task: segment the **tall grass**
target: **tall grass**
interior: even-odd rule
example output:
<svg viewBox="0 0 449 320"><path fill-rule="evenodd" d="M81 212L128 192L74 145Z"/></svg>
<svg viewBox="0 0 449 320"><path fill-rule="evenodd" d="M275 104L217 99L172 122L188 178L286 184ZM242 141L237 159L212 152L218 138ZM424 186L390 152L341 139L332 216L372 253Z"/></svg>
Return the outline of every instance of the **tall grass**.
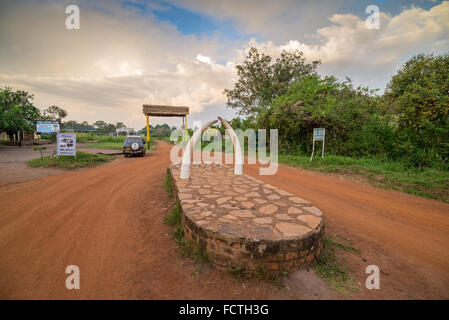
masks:
<svg viewBox="0 0 449 320"><path fill-rule="evenodd" d="M77 142L79 143L98 142L96 143L109 142L119 142L123 143L125 141L126 137L127 136L118 136L100 135L96 135L92 133L87 133L89 134L83 133L77 133Z"/></svg>
<svg viewBox="0 0 449 320"><path fill-rule="evenodd" d="M322 252L318 261L314 267L319 276L321 276L328 284L332 288L344 295L349 295L354 292L360 290L360 285L357 284L353 270L346 266L346 259L342 257L341 253L345 251L352 254L360 254L360 249L353 246L351 240L339 235L334 234L330 235L326 235L324 239Z"/></svg>
<svg viewBox="0 0 449 320"><path fill-rule="evenodd" d="M369 184L382 188L395 190L411 194L444 201L449 203L449 172L432 168L418 168L410 166L406 163L399 161L385 161L381 159L371 158L354 158L343 156L326 155L323 160L320 155L315 156L310 163L310 155L287 153L280 153L278 158L280 163L291 166L298 166L305 169L358 177Z"/></svg>
<svg viewBox="0 0 449 320"><path fill-rule="evenodd" d="M87 167L93 167L113 160L115 157L107 155L93 154L81 152L77 152L76 158L72 156L61 156L57 157L49 156L41 158L40 157L29 161L28 164L31 167L40 167L49 168L51 167L63 169L73 169Z"/></svg>

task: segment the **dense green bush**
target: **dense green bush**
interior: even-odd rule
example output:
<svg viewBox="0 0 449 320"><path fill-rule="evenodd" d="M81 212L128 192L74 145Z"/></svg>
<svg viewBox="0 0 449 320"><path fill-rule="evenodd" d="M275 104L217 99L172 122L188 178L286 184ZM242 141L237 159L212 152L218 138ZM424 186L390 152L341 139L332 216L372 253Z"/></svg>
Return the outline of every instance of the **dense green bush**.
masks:
<svg viewBox="0 0 449 320"><path fill-rule="evenodd" d="M292 84L288 92L274 100L271 108L260 114L258 120L258 126L265 128L275 128L279 130L279 146L281 151L299 150L310 153L313 128L322 127L326 128L326 148L331 154L350 155L354 153L361 155L366 154L357 146L361 137L361 132L370 133L374 131L379 131L383 129L373 127L375 115L378 108L378 98L371 93L367 88L353 88L351 81L340 82L333 77L322 78L316 74L304 78ZM370 144L369 149L376 149L378 142L374 137L366 137ZM365 128L369 123L370 127Z"/></svg>
<svg viewBox="0 0 449 320"><path fill-rule="evenodd" d="M48 134L49 135L41 134L40 136L42 140L49 140L51 144L52 143L56 143L56 138L57 138L56 134L52 135Z"/></svg>
<svg viewBox="0 0 449 320"><path fill-rule="evenodd" d="M376 113L369 116L363 124L358 133L351 135L347 141L348 155L354 155L360 157L374 157L380 159L389 160L398 158L398 156L395 152L395 148L397 148L397 137L398 135L397 126L389 115L383 115Z"/></svg>
<svg viewBox="0 0 449 320"><path fill-rule="evenodd" d="M448 169L449 155L449 54L438 56L420 54L407 61L388 84L384 96L384 103L397 115L400 134L400 143L398 150L415 166L428 166L444 168Z"/></svg>
<svg viewBox="0 0 449 320"><path fill-rule="evenodd" d="M350 80L342 82L333 77L322 77L314 73L305 74L289 84L288 89L282 95L272 97L269 107L255 109L251 116L244 120L237 118L231 120L231 125L235 128L255 128L278 129L280 151L284 153L311 152L313 128L326 127L326 152L334 155L375 158L387 161L392 160L402 162L406 165L418 168L429 167L449 171L449 55L434 56L421 54L410 59L392 78L382 96L377 95L376 92L363 87L354 88ZM245 114L248 107L243 104L241 114Z"/></svg>

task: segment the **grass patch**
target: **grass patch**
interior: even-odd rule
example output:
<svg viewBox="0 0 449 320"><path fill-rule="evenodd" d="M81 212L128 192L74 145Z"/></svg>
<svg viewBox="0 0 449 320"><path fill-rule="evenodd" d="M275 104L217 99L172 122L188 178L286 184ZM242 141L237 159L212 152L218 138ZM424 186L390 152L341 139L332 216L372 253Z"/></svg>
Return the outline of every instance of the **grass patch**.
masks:
<svg viewBox="0 0 449 320"><path fill-rule="evenodd" d="M174 207L172 211L166 216L164 222L170 226L174 227L172 234L172 236L175 241L177 245L178 251L181 257L193 259L192 260L196 263L201 265L209 262L208 257L206 251L201 248L197 244L184 238L184 230L181 223L181 208L179 202L176 202ZM172 179L169 170L167 171L164 183L164 188L168 193L170 198L173 198Z"/></svg>
<svg viewBox="0 0 449 320"><path fill-rule="evenodd" d="M120 152L123 148L124 141L106 141L102 142L90 142L82 146L82 148L90 148L107 149L120 150ZM150 142L150 149L148 150L155 150L156 148L156 143L153 139ZM146 141L144 141L145 145L146 147Z"/></svg>
<svg viewBox="0 0 449 320"><path fill-rule="evenodd" d="M167 170L164 182L164 188L165 190L168 194L170 198L173 198L172 178L169 170L167 168Z"/></svg>
<svg viewBox="0 0 449 320"><path fill-rule="evenodd" d="M105 142L119 142L123 143L125 141L126 137L127 136L119 136L101 135L97 135L93 133L87 133L89 134L83 133L77 133L77 143L83 143L94 142L98 143Z"/></svg>
<svg viewBox="0 0 449 320"><path fill-rule="evenodd" d="M328 284L332 288L343 295L347 295L360 289L356 282L352 270L345 266L346 259L339 256L339 252L344 251L351 253L359 254L360 250L352 245L351 240L341 236L333 234L335 235L326 235L324 239L322 252L318 261L314 267L316 271Z"/></svg>
<svg viewBox="0 0 449 320"><path fill-rule="evenodd" d="M31 167L40 167L49 168L51 167L63 169L73 169L87 167L94 167L101 164L108 162L114 159L114 157L107 155L93 154L81 152L77 152L77 157L69 156L59 156L58 160L55 156L48 156L41 159L40 157L29 161L28 164Z"/></svg>
<svg viewBox="0 0 449 320"><path fill-rule="evenodd" d="M449 172L430 168L412 168L400 162L389 162L378 159L364 158L357 159L349 157L328 155L323 158L316 156L310 164L310 156L306 155L288 154L279 154L279 163L291 166L298 166L305 169L342 175L347 175L359 178L371 185L387 189L395 190L423 197L440 200L449 203Z"/></svg>
<svg viewBox="0 0 449 320"><path fill-rule="evenodd" d="M206 251L201 248L197 244L184 238L184 230L181 224L181 208L179 202L176 202L175 206L171 212L165 217L165 223L173 227L174 227L172 234L173 238L176 242L178 251L181 257L186 258L190 258L196 263L200 265L204 264L209 262L208 257Z"/></svg>
<svg viewBox="0 0 449 320"><path fill-rule="evenodd" d="M101 142L97 143L89 143L87 144L82 146L82 148L92 148L105 149L122 150L123 148L123 142Z"/></svg>
<svg viewBox="0 0 449 320"><path fill-rule="evenodd" d="M185 239L183 239L177 242L179 252L181 256L182 257L187 257L191 259L195 262L201 265L209 262L208 256L205 250L201 249L198 245L192 242Z"/></svg>
<svg viewBox="0 0 449 320"><path fill-rule="evenodd" d="M273 285L278 288L283 288L284 284L283 282L284 278L288 276L288 272L271 272L267 271L266 267L262 265L259 265L254 272L247 272L239 266L229 266L226 268L226 272L237 278L241 279L250 280L252 279L268 281Z"/></svg>
<svg viewBox="0 0 449 320"><path fill-rule="evenodd" d="M175 206L171 212L166 216L164 222L169 225L173 227L174 227L173 233L173 237L176 242L180 242L184 237L184 231L181 224L181 211L180 204L177 202Z"/></svg>

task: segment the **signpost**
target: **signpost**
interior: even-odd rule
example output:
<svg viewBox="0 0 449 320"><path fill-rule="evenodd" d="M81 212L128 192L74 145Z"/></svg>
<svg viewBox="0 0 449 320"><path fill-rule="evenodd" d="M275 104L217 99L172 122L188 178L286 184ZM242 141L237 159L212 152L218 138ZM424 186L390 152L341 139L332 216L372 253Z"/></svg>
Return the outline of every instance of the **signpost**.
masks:
<svg viewBox="0 0 449 320"><path fill-rule="evenodd" d="M33 148L33 151L40 151L41 160L43 160L42 151L42 150L46 150L46 147L41 147L37 148Z"/></svg>
<svg viewBox="0 0 449 320"><path fill-rule="evenodd" d="M49 120L37 120L36 123L36 130L37 134L43 134L54 135L60 132L60 123L59 121Z"/></svg>
<svg viewBox="0 0 449 320"><path fill-rule="evenodd" d="M325 136L325 128L314 128L313 135L313 145L312 152L310 160L311 163L314 153L315 141L322 141L322 158L324 158L324 154Z"/></svg>
<svg viewBox="0 0 449 320"><path fill-rule="evenodd" d="M76 159L76 133L57 133L57 157L58 159L60 155L75 156Z"/></svg>

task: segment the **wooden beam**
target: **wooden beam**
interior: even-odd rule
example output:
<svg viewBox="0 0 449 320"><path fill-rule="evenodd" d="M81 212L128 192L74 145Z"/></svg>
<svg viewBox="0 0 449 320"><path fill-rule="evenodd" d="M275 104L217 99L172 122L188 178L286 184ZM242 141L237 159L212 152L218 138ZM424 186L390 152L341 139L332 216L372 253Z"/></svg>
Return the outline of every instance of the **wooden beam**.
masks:
<svg viewBox="0 0 449 320"><path fill-rule="evenodd" d="M185 116L189 114L189 107L185 106L177 106L155 105L143 105L143 113L146 115L152 116L171 117L177 117L181 116L181 117Z"/></svg>

